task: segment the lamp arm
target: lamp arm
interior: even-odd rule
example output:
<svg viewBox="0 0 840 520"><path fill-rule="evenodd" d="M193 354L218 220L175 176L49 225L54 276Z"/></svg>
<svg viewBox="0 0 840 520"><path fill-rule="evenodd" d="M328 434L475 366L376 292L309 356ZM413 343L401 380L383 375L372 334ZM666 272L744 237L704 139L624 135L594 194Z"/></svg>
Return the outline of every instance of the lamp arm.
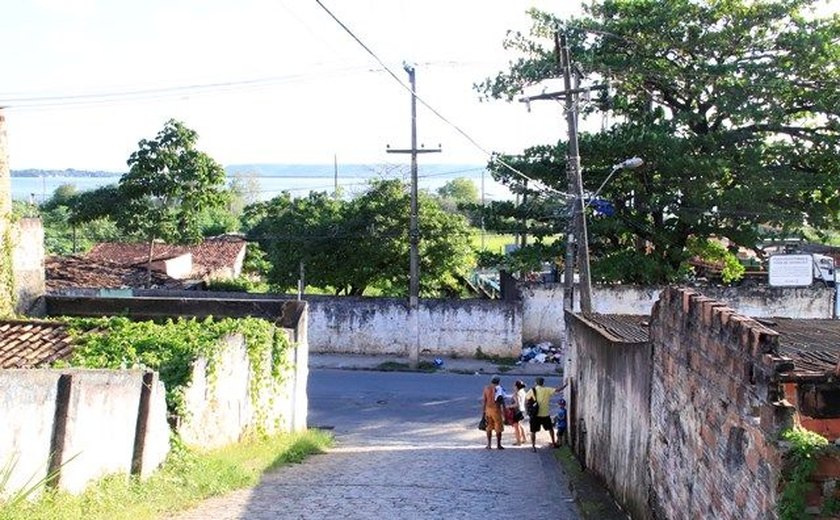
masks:
<svg viewBox="0 0 840 520"><path fill-rule="evenodd" d="M589 200L584 207L585 210L591 203L598 195L610 179L616 172L622 168L621 164L613 166L612 170L601 184L593 195L589 199Z"/></svg>

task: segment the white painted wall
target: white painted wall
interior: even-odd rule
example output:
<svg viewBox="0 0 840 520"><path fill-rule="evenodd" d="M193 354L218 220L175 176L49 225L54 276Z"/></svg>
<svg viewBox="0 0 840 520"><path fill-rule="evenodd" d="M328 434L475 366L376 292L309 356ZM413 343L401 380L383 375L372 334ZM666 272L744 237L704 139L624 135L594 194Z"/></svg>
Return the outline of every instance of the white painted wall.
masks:
<svg viewBox="0 0 840 520"><path fill-rule="evenodd" d="M375 355L388 354L407 356L410 346L419 338L420 353L450 356L474 356L479 347L484 354L502 356L519 356L522 340L521 312L518 303L484 300L420 300L417 318L417 330L413 328L410 313L404 300L376 298L326 298L309 300L308 337L311 351L323 353L345 353Z"/></svg>
<svg viewBox="0 0 840 520"><path fill-rule="evenodd" d="M267 432L292 431L306 428L307 412L306 388L308 372L307 343L299 339L286 351L290 358L289 369L283 374L281 383L262 388L258 397L268 413L261 417L253 403L250 392L250 382L254 376L242 335L228 336L212 371L208 369L207 359L200 359L194 364L191 382L185 390L187 416L183 418L178 431L183 441L189 445L204 448L218 447L237 442L247 433L255 431L260 421ZM265 366L268 373L264 375L270 382L270 365L267 361Z"/></svg>
<svg viewBox="0 0 840 520"><path fill-rule="evenodd" d="M0 469L7 464L13 465L9 481L4 489L0 489L0 496L29 488L47 478L55 421L58 380L64 374L70 374L70 390L66 426L62 440L62 457L58 487L72 493L81 492L90 482L106 475L118 473L128 475L131 470L139 404L144 370L28 369L0 370L0 454ZM147 475L162 463L169 451L169 429L167 421L163 385L159 382L152 390L143 461L143 474Z"/></svg>
<svg viewBox="0 0 840 520"><path fill-rule="evenodd" d="M15 311L20 314L42 315L44 311L43 305L38 305L39 299L45 292L45 276L44 259L45 255L44 242L44 231L40 218L23 218L13 224L13 240L12 261L14 277Z"/></svg>
<svg viewBox="0 0 840 520"><path fill-rule="evenodd" d="M783 317L805 319L830 319L834 317L834 294L831 288L817 286L805 288L774 288L762 287L710 287L697 289L705 295L726 303L741 314L753 317ZM565 324L563 316L563 286L559 284L520 284L522 299L522 338L524 342L550 341L561 344L565 337ZM617 286L594 286L592 295L593 311L603 314L649 315L654 303L658 300L662 287Z"/></svg>
<svg viewBox="0 0 840 520"><path fill-rule="evenodd" d="M27 488L46 476L52 437L58 381L61 373L56 371L12 370L0 370L0 414L3 418L0 422L0 470L10 467L9 479L4 490L0 488L0 497Z"/></svg>

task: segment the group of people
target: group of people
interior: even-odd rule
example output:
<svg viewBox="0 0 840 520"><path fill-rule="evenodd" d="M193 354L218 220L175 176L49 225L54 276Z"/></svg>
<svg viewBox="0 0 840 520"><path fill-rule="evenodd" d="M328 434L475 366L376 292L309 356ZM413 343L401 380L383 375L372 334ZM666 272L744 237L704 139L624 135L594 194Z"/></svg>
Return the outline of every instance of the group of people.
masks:
<svg viewBox="0 0 840 520"><path fill-rule="evenodd" d="M502 386L500 377L494 376L489 385L484 388L482 398L483 413L487 442L486 449L491 449L493 434L495 433L497 449L505 449L502 445L502 433L506 424L513 427L515 438L514 446L525 444L526 438L523 422L528 418L532 451L536 451L536 435L541 429L549 431L552 446L559 447L565 440L567 425L566 399L560 398L557 402L559 408L552 421L550 405L552 396L567 387L565 382L557 387L546 387L544 377L536 377L534 386L528 390L522 380L514 382L515 390L508 395Z"/></svg>

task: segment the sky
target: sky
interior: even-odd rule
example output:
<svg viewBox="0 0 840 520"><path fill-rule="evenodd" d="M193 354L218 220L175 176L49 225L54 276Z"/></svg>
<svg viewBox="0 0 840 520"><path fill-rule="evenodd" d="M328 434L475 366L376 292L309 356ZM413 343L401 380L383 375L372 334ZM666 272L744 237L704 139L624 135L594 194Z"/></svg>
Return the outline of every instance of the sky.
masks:
<svg viewBox="0 0 840 520"><path fill-rule="evenodd" d="M0 105L5 105L11 168L74 169L125 171L125 162L141 138L153 138L169 118L179 119L199 133L199 147L224 165L247 163L333 163L408 163L408 155L386 154L386 147L410 147L410 94L313 0L147 0L140 2L105 0L6 0L0 20L0 44L3 69L0 78ZM442 148L442 153L421 156L420 163L485 164L488 151L516 153L531 145L555 142L566 134L560 104L550 101L532 104L530 113L521 102L481 101L472 84L503 70L514 55L502 48L507 29L527 31L531 25L525 11L533 5L560 15L579 13L577 1L532 0L320 0L407 85L403 62L415 63L418 95L476 142L477 146L418 103L418 144Z"/></svg>

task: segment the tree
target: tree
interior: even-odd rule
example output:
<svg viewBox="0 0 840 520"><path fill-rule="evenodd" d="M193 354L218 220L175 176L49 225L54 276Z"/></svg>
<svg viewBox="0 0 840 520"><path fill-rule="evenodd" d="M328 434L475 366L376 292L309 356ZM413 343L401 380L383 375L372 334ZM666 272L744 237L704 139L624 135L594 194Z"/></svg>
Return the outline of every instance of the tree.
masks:
<svg viewBox="0 0 840 520"><path fill-rule="evenodd" d="M440 205L446 211L452 213L459 213L468 218L473 225L478 223L475 212L468 209L475 207L479 200L479 194L478 189L473 181L467 178L461 177L446 182L445 184L436 190Z"/></svg>
<svg viewBox="0 0 840 520"><path fill-rule="evenodd" d="M121 236L113 220L109 218L106 209L113 205L115 186L90 191L78 192L73 184L66 184L58 187L50 198L37 207L31 206L28 211L41 218L44 230L45 248L47 254L66 255L85 252L97 242L117 239Z"/></svg>
<svg viewBox="0 0 840 520"><path fill-rule="evenodd" d="M224 205L227 201L227 194L224 188L225 172L221 165L205 153L196 149L197 133L178 121L169 120L153 140L140 140L138 150L132 153L128 160L129 172L121 177L118 188L120 208L116 212L116 222L125 233L138 234L149 242L148 269L150 278L155 239L161 239L169 243L195 243L202 238L202 213Z"/></svg>
<svg viewBox="0 0 840 520"><path fill-rule="evenodd" d="M370 288L376 288L385 294L395 296L406 295L408 290L408 240L409 198L406 187L400 180L374 181L365 192L351 200L337 199L325 193L311 193L306 197L294 199L288 194L246 208L244 221L253 223L248 232L249 239L258 241L271 263L268 279L277 289L286 290L295 286L299 277L301 261L304 265L307 285L332 290L337 294L361 296ZM419 201L421 294L429 296L457 292L457 279L470 265L469 231L463 217L445 213L431 197L422 193Z"/></svg>
<svg viewBox="0 0 840 520"><path fill-rule="evenodd" d="M815 0L780 0L776 1L603 0L584 7L584 17L561 20L543 12L532 11L534 26L529 36L514 32L504 44L523 55L506 71L476 86L486 97L511 99L527 86L557 74L552 34L558 27L568 34L572 54L588 77L582 83L610 82L615 92L601 96L585 108L585 113L604 112L616 123L600 132L581 135L580 145L586 192L593 193L616 163L636 154L646 161L641 170L619 173L602 190L607 212L588 211L594 276L638 282L669 281L679 275L689 238L725 237L736 246L752 247L767 235L792 236L811 226L822 230L836 228L840 219L840 178L839 145L840 69L835 64L840 51L840 18L820 19L806 13ZM552 168L531 168L537 148L509 158L516 168L558 190L566 192L563 163L565 143L560 142L551 156ZM493 162L493 175L504 182L519 183L513 176Z"/></svg>

